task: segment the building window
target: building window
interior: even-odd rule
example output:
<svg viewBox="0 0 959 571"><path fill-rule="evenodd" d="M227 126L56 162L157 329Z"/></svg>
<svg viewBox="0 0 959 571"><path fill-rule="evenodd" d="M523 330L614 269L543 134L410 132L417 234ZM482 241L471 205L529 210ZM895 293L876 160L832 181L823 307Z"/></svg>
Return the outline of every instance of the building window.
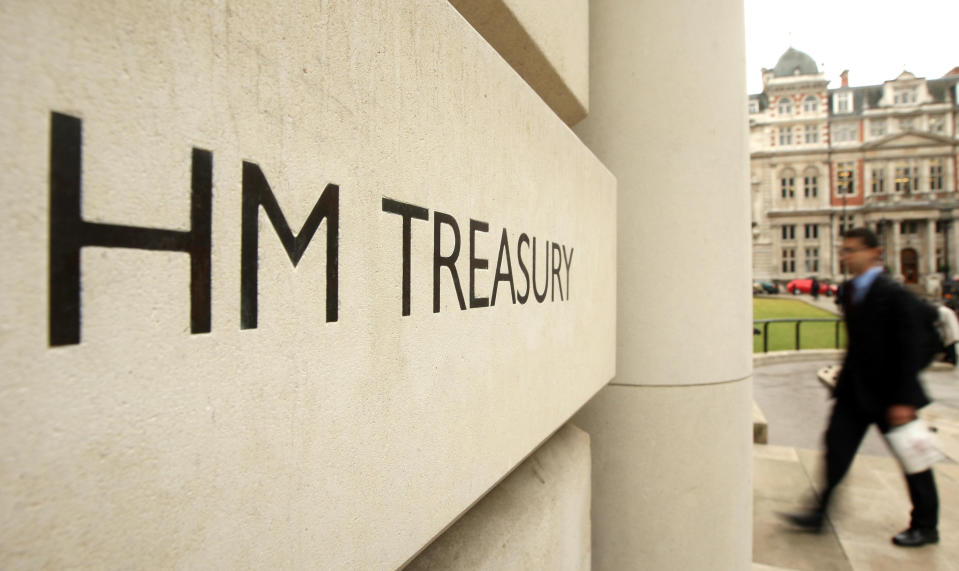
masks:
<svg viewBox="0 0 959 571"><path fill-rule="evenodd" d="M819 271L819 248L815 247L805 249L805 266L806 272L814 273Z"/></svg>
<svg viewBox="0 0 959 571"><path fill-rule="evenodd" d="M910 131L914 129L914 118L901 118L898 122L900 132Z"/></svg>
<svg viewBox="0 0 959 571"><path fill-rule="evenodd" d="M782 273L795 273L795 248L782 248Z"/></svg>
<svg viewBox="0 0 959 571"><path fill-rule="evenodd" d="M795 198L795 192L794 175L791 173L785 173L781 179L781 198Z"/></svg>
<svg viewBox="0 0 959 571"><path fill-rule="evenodd" d="M918 221L912 220L909 220L900 222L900 234L917 234L918 232L919 225Z"/></svg>
<svg viewBox="0 0 959 571"><path fill-rule="evenodd" d="M792 114L792 102L788 97L784 97L779 100L778 107L778 113L781 115L788 115Z"/></svg>
<svg viewBox="0 0 959 571"><path fill-rule="evenodd" d="M880 194L885 192L885 170L881 168L875 168L871 170L872 182L872 194Z"/></svg>
<svg viewBox="0 0 959 571"><path fill-rule="evenodd" d="M935 223L935 232L940 234L943 233L943 232L946 227L946 221L941 220L937 220Z"/></svg>
<svg viewBox="0 0 959 571"><path fill-rule="evenodd" d="M857 140L857 125L854 123L839 123L833 125L833 136L832 138L834 142L845 142Z"/></svg>
<svg viewBox="0 0 959 571"><path fill-rule="evenodd" d="M929 191L942 190L942 164L940 159L931 159L929 169Z"/></svg>
<svg viewBox="0 0 959 571"><path fill-rule="evenodd" d="M844 235L846 231L855 227L855 215L839 215L839 232L840 236Z"/></svg>
<svg viewBox="0 0 959 571"><path fill-rule="evenodd" d="M814 112L818 110L818 97L810 95L804 99L803 108L805 112Z"/></svg>
<svg viewBox="0 0 959 571"><path fill-rule="evenodd" d="M816 125L806 125L804 129L805 133L805 143L817 143L819 139L818 126Z"/></svg>
<svg viewBox="0 0 959 571"><path fill-rule="evenodd" d="M916 190L915 169L909 166L897 166L895 169L895 191L900 192L909 193Z"/></svg>
<svg viewBox="0 0 959 571"><path fill-rule="evenodd" d="M796 225L783 225L781 229L782 240L795 240L795 231Z"/></svg>
<svg viewBox="0 0 959 571"><path fill-rule="evenodd" d="M943 253L943 249L936 247L936 266L938 271L943 271L945 264Z"/></svg>
<svg viewBox="0 0 959 571"><path fill-rule="evenodd" d="M816 197L818 194L818 176L812 175L805 175L804 178L804 196L808 198Z"/></svg>
<svg viewBox="0 0 959 571"><path fill-rule="evenodd" d="M944 134L945 130L945 115L934 115L929 117L928 122L929 132L934 133L940 134Z"/></svg>
<svg viewBox="0 0 959 571"><path fill-rule="evenodd" d="M846 162L837 164L837 194L842 195L850 195L855 194L855 184L853 168L853 163Z"/></svg>
<svg viewBox="0 0 959 571"><path fill-rule="evenodd" d="M779 143L781 146L790 145L792 144L792 127L780 127L779 132Z"/></svg>
<svg viewBox="0 0 959 571"><path fill-rule="evenodd" d="M818 224L804 224L805 236L806 239L813 239L818 238Z"/></svg>
<svg viewBox="0 0 959 571"><path fill-rule="evenodd" d="M915 104L917 100L917 95L916 88L894 88L894 104L899 105L904 105Z"/></svg>
<svg viewBox="0 0 959 571"><path fill-rule="evenodd" d="M887 123L885 119L874 119L870 121L870 133L871 137L880 137L886 135L886 123Z"/></svg>
<svg viewBox="0 0 959 571"><path fill-rule="evenodd" d="M839 113L847 113L852 110L851 99L851 92L843 92L834 94L834 112Z"/></svg>

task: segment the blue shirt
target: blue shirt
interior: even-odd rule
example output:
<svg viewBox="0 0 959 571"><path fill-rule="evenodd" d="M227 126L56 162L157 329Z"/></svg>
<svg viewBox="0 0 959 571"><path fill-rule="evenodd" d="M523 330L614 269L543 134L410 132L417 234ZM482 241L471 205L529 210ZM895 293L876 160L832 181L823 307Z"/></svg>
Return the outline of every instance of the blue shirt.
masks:
<svg viewBox="0 0 959 571"><path fill-rule="evenodd" d="M855 304L862 302L876 278L881 274L883 270L882 266L877 265L870 268L858 276L852 279L853 290L852 291L851 302Z"/></svg>

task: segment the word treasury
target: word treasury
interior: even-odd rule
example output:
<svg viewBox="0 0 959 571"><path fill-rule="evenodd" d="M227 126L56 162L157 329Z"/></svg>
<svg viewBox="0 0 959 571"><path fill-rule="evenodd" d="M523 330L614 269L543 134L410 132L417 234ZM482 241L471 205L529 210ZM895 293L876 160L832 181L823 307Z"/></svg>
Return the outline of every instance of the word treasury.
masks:
<svg viewBox="0 0 959 571"><path fill-rule="evenodd" d="M195 334L211 332L211 263L213 188L213 151L193 148L191 161L190 230L174 230L129 226L86 221L81 214L82 164L82 121L77 117L52 112L50 146L49 287L49 343L52 347L80 344L81 320L81 248L89 246L180 252L190 256L190 331ZM491 307L508 299L512 305L570 300L570 269L575 248L531 235L501 230L493 271L489 272L493 252L477 253L477 235L489 233L489 223L471 219L465 227L468 243L468 272L461 276L456 266L464 246L461 226L453 216L434 210L432 214L433 249L432 258L432 313L441 313L441 289L451 287L461 310ZM326 322L339 321L339 265L340 189L337 184L327 183L299 232L294 235L262 170L254 163L243 160L241 194L240 329L257 329L259 212L262 207L292 265L296 267L322 223L326 236ZM382 197L382 212L398 216L402 226L402 316L411 316L412 233L414 225L428 226L431 216L426 207ZM463 289L463 281L468 281L468 304ZM477 270L485 271L492 277L483 279ZM476 293L489 291L489 297Z"/></svg>

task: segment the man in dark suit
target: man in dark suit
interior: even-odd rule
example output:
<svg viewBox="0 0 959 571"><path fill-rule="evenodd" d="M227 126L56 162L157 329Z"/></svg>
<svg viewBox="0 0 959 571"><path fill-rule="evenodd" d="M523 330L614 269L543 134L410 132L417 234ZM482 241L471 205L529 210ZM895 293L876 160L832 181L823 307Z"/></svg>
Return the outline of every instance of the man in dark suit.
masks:
<svg viewBox="0 0 959 571"><path fill-rule="evenodd" d="M855 276L843 284L841 301L848 332L848 348L834 393L835 403L825 435L825 487L817 507L808 513L783 515L791 523L808 530L820 529L833 492L848 470L869 426L874 423L884 432L915 419L917 410L930 402L919 383L918 374L924 363L917 332L920 325L910 293L883 273L879 263L881 251L876 235L868 229L858 228L846 232L840 254L846 269ZM891 539L897 545L911 547L938 542L938 497L932 469L905 476L913 508L910 527Z"/></svg>

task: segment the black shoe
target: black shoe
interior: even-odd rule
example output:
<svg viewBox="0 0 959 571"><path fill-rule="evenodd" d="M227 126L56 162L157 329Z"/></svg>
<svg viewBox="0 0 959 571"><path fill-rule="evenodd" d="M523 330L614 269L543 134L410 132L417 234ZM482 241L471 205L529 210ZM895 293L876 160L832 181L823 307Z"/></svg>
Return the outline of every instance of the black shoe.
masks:
<svg viewBox="0 0 959 571"><path fill-rule="evenodd" d="M893 537L892 542L896 545L906 547L916 547L928 544L939 542L939 535L937 529L910 528Z"/></svg>
<svg viewBox="0 0 959 571"><path fill-rule="evenodd" d="M780 517L791 524L806 531L815 532L820 532L823 524L823 514L819 511L807 511L809 512L791 513L779 513Z"/></svg>

